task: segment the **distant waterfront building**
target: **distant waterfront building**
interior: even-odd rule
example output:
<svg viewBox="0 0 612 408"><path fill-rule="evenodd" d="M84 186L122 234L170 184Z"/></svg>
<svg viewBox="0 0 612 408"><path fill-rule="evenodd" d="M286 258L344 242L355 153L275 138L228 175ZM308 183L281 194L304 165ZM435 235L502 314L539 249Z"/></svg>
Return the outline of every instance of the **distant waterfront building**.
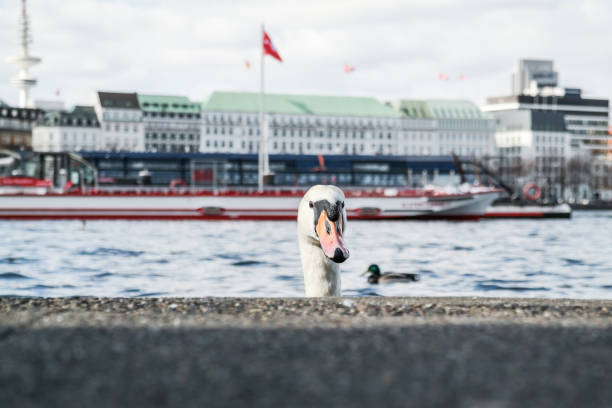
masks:
<svg viewBox="0 0 612 408"><path fill-rule="evenodd" d="M400 154L430 155L434 154L447 155L454 153L460 156L482 157L496 154L494 134L494 121L480 110L473 102L464 100L401 100L392 104L397 111L408 120L429 120L432 124L431 128L424 132L405 132L403 136L404 140L400 144L403 150Z"/></svg>
<svg viewBox="0 0 612 408"><path fill-rule="evenodd" d="M553 60L542 60L520 59L517 63L515 72L512 75L512 91L513 95L533 94L538 94L541 89L548 87L557 87L558 83L558 72L554 71Z"/></svg>
<svg viewBox="0 0 612 408"><path fill-rule="evenodd" d="M139 93L137 97L143 117L145 151L150 152L198 152L200 147L201 127L201 104L193 102L183 96L145 95Z"/></svg>
<svg viewBox="0 0 612 408"><path fill-rule="evenodd" d="M95 96L94 105L95 110L101 125L103 141L102 148L111 151L127 151L136 152L145 150L145 140L143 120L143 113L140 108L137 93L97 92Z"/></svg>
<svg viewBox="0 0 612 408"><path fill-rule="evenodd" d="M426 121L415 121L402 123L399 113L373 98L363 97L338 97L330 96L266 94L264 103L269 144L268 149L271 154L350 154L373 155L379 154L394 155L400 154L399 134L405 131L405 126L414 126L420 130L427 125ZM202 152L254 153L258 151L260 129L258 116L259 112L259 93L214 92L203 106L203 119L202 138L200 148Z"/></svg>
<svg viewBox="0 0 612 408"><path fill-rule="evenodd" d="M91 151L102 150L104 142L99 122L94 108L90 106L76 106L70 111L52 111L48 112L40 119L38 124L34 128L32 134L32 146L33 150L47 152L84 151Z"/></svg>
<svg viewBox="0 0 612 408"><path fill-rule="evenodd" d="M499 171L502 176L508 176L515 181L525 177L543 187L547 196L562 197L562 186L568 177L566 173L566 166L570 158L570 134L566 127L563 114L558 112L531 110L516 110L497 113L497 131L496 136L499 153ZM520 189L522 185L516 185Z"/></svg>
<svg viewBox="0 0 612 408"><path fill-rule="evenodd" d="M30 149L32 145L32 129L38 119L44 114L40 109L21 108L10 106L0 101L0 149L19 150Z"/></svg>
<svg viewBox="0 0 612 408"><path fill-rule="evenodd" d="M569 191L573 197L587 198L599 196L612 196L612 177L605 170L611 168L612 148L612 137L609 133L609 100L601 98L583 98L579 88L557 88L558 74L553 70L552 61L520 60L518 66L518 71L513 74L513 96L489 97L483 109L496 119L496 138L503 154L512 152L513 160L520 160L523 167L531 168L536 172L530 175L538 179L557 180L563 186L575 184ZM585 177L578 177L574 174L581 167ZM581 182L571 183L571 177L579 178ZM588 166L580 166L575 162L585 162ZM522 172L525 177L529 177L523 168ZM534 134L535 127L540 129Z"/></svg>
<svg viewBox="0 0 612 408"><path fill-rule="evenodd" d="M575 149L586 150L596 156L606 156L610 150L609 144L612 138L608 131L609 121L609 99L582 98L580 90L572 88L558 89L556 94L524 95L516 95L504 97L493 97L487 99L487 105L482 108L496 117L498 112L524 110L533 110L549 112L558 112L563 116L566 127L571 135L571 146Z"/></svg>

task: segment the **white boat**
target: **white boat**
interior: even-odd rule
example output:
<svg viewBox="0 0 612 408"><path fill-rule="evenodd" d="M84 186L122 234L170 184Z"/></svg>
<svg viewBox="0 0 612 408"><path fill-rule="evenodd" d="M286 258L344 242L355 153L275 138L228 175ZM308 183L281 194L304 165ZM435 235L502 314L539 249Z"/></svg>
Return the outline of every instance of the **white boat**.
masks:
<svg viewBox="0 0 612 408"><path fill-rule="evenodd" d="M0 219L38 220L43 219L80 219L84 220L103 219L170 220L294 220L297 216L297 207L305 190L275 188L260 192L245 189L197 190L186 188L163 189L136 187L60 191L38 185L41 181L31 178L29 186L25 177L18 184L6 177L0 179ZM344 188L348 218L354 220L448 219L455 220L476 220L482 217L488 207L498 195L498 190L490 189L485 191L452 193L428 189L366 189Z"/></svg>
<svg viewBox="0 0 612 408"><path fill-rule="evenodd" d="M486 211L484 217L487 218L522 218L531 219L554 218L571 218L572 209L567 203L555 205L523 204L518 204L511 204L491 205Z"/></svg>

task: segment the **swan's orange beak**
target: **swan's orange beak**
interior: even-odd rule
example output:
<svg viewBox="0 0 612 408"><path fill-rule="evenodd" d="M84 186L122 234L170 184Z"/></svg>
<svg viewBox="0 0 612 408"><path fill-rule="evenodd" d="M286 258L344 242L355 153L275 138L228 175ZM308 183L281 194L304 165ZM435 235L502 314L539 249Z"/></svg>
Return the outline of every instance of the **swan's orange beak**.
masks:
<svg viewBox="0 0 612 408"><path fill-rule="evenodd" d="M328 219L327 212L323 210L320 215L315 228L317 234L323 251L326 256L334 262L341 263L349 258L349 253L344 244L342 236L343 228L343 218L340 214L337 221L333 222Z"/></svg>

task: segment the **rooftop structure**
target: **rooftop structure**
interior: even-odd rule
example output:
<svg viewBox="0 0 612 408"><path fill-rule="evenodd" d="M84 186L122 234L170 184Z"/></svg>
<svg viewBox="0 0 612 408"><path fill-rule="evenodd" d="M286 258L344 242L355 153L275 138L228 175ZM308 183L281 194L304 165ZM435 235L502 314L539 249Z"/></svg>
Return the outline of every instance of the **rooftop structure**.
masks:
<svg viewBox="0 0 612 408"><path fill-rule="evenodd" d="M541 93L544 88L555 88L558 84L558 72L554 71L553 60L540 60L522 59L517 62L516 70L512 75L512 89L513 95L530 94L536 94Z"/></svg>
<svg viewBox="0 0 612 408"><path fill-rule="evenodd" d="M401 100L391 105L405 117L435 119L486 119L487 115L483 114L477 105L470 101L464 100Z"/></svg>
<svg viewBox="0 0 612 408"><path fill-rule="evenodd" d="M138 98L136 93L128 93L106 92L97 92L98 96L101 107L105 108L128 109L139 110L139 103Z"/></svg>
<svg viewBox="0 0 612 408"><path fill-rule="evenodd" d="M265 113L271 113L293 115L357 116L362 117L375 117L396 118L400 115L389 107L373 98L367 97L350 97L302 95L265 94L264 102ZM203 111L255 113L259 112L259 94L243 92L214 92L203 105Z"/></svg>
<svg viewBox="0 0 612 408"><path fill-rule="evenodd" d="M19 107L25 108L30 106L29 89L37 84L37 80L29 74L29 68L41 62L40 58L29 55L29 46L32 42L29 20L26 8L26 0L22 0L22 11L20 17L20 38L21 54L17 56L9 57L8 61L19 68L19 73L11 81L13 85L19 89Z"/></svg>
<svg viewBox="0 0 612 408"><path fill-rule="evenodd" d="M184 96L152 95L144 94L138 94L137 97L141 110L148 112L162 112L180 114L188 114L199 115L202 109L202 105L199 103L193 102Z"/></svg>
<svg viewBox="0 0 612 408"><path fill-rule="evenodd" d="M91 106L80 106L76 105L71 111L55 111L47 112L43 117L40 124L50 126L73 126L96 127L100 127L94 108Z"/></svg>

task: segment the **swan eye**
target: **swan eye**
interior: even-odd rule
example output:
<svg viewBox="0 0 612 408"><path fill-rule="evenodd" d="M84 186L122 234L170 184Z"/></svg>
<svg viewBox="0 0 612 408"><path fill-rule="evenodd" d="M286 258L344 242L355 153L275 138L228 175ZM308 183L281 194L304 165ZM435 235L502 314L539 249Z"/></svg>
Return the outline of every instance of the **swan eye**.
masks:
<svg viewBox="0 0 612 408"><path fill-rule="evenodd" d="M312 201L309 201L309 207L312 208L314 207L314 205Z"/></svg>
<svg viewBox="0 0 612 408"><path fill-rule="evenodd" d="M331 231L331 227L328 221L326 219L325 221L325 226L327 234L329 235Z"/></svg>

